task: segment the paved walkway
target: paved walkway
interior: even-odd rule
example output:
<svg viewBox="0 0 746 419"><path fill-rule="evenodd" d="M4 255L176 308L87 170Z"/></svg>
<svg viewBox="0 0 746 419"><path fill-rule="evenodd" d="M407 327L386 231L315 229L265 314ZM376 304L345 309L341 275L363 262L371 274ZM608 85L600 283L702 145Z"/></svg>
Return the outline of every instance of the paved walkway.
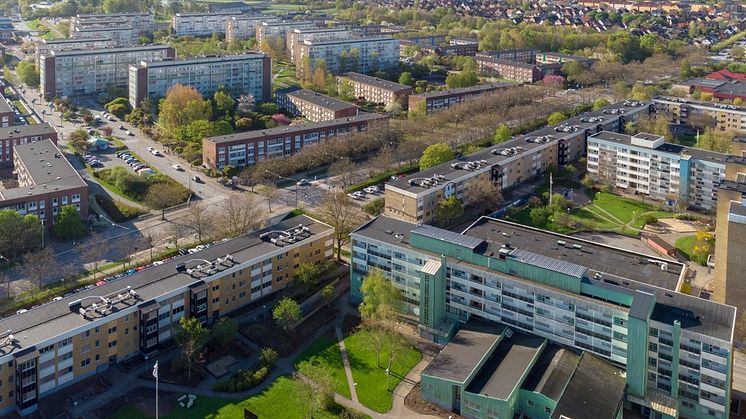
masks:
<svg viewBox="0 0 746 419"><path fill-rule="evenodd" d="M339 325L335 327L336 334L341 353L346 376L351 396L352 402L358 402L358 398L356 392L356 386L353 378L348 356L344 342L342 331Z"/></svg>

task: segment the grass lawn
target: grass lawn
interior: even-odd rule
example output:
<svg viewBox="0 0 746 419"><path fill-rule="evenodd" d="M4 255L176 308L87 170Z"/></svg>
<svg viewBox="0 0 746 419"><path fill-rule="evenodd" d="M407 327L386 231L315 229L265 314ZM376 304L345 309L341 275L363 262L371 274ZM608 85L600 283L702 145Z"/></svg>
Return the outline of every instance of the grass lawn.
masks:
<svg viewBox="0 0 746 419"><path fill-rule="evenodd" d="M296 383L289 376L281 376L270 387L263 392L242 401L236 402L224 399L199 396L190 410L178 406L168 415L162 419L244 419L244 408L248 409L260 418L272 419L277 418L296 418L300 419L306 416L305 407L302 402L297 396L299 390ZM132 406L127 406L115 412L110 418L117 419L133 419L148 418L140 410ZM332 411L316 412L313 418L336 418L341 411L341 407L337 405Z"/></svg>
<svg viewBox="0 0 746 419"><path fill-rule="evenodd" d="M322 336L311 344L296 360L296 368L300 369L303 364L308 363L326 366L329 373L332 377L334 385L334 391L344 396L349 399L351 397L342 359L342 357L337 340L329 336Z"/></svg>
<svg viewBox="0 0 746 419"><path fill-rule="evenodd" d="M696 242L696 238L695 234L690 236L685 236L680 238L675 241L675 248L680 252L686 256L689 260L693 260L693 248Z"/></svg>
<svg viewBox="0 0 746 419"><path fill-rule="evenodd" d="M410 346L398 353L393 364L388 387L386 385L386 376L385 367L376 367L376 353L367 347L365 340L365 332L357 332L345 339L345 345L348 352L353 378L357 384L356 389L359 401L372 410L383 413L389 411L392 407L392 391L401 380L422 358L422 354ZM381 361L384 365L388 357L388 353L381 353Z"/></svg>

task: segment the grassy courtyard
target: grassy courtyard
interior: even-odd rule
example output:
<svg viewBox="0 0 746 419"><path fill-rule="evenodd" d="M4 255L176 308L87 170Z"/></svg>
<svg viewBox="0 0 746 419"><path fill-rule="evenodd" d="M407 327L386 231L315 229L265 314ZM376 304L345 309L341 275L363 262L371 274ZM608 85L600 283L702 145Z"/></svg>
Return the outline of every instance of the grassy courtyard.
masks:
<svg viewBox="0 0 746 419"><path fill-rule="evenodd" d="M675 248L684 255L690 260L694 260L694 254L693 249L696 242L696 238L695 234L690 236L685 236L680 238L675 241Z"/></svg>
<svg viewBox="0 0 746 419"><path fill-rule="evenodd" d="M342 395L347 398L351 398L349 387L345 373L340 349L336 339L329 336L322 336L313 343L300 355L296 361L296 369L301 369L304 363L308 363L320 365L324 365L332 377L334 385L334 391Z"/></svg>

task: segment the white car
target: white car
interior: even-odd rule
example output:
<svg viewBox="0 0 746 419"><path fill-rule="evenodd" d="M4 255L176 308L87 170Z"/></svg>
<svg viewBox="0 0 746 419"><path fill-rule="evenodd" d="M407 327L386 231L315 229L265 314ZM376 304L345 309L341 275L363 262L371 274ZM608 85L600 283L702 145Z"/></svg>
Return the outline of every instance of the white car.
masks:
<svg viewBox="0 0 746 419"><path fill-rule="evenodd" d="M367 187L363 190L367 193L372 194L379 192L379 190L378 186L370 186L368 187Z"/></svg>
<svg viewBox="0 0 746 419"><path fill-rule="evenodd" d="M147 150L152 153L154 149L154 148L149 146L148 145Z"/></svg>
<svg viewBox="0 0 746 419"><path fill-rule="evenodd" d="M150 153L156 156L160 156L162 155L160 151L156 149L152 149L148 151L152 152Z"/></svg>
<svg viewBox="0 0 746 419"><path fill-rule="evenodd" d="M184 171L184 170L179 164L175 164L170 167L177 171Z"/></svg>

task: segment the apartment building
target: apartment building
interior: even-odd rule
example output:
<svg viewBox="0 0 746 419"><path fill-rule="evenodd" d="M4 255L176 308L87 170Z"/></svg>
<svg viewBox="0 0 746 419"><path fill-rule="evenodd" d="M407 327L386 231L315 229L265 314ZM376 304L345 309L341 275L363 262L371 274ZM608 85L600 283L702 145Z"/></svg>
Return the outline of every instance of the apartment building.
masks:
<svg viewBox="0 0 746 419"><path fill-rule="evenodd" d="M666 201L672 204L682 202L694 208L706 211L715 211L717 204L717 189L725 178L727 155L700 149L665 142L662 136L646 133L640 133L633 136L617 133L604 131L587 138L587 170L597 180L630 193L645 195L655 200Z"/></svg>
<svg viewBox="0 0 746 419"><path fill-rule="evenodd" d="M263 130L250 131L203 139L203 165L210 168L222 170L225 166L240 167L248 166L265 159L286 157L300 151L305 146L323 141L376 129L387 127L389 122L388 116L374 113L363 113L357 116L327 121L290 126L285 126Z"/></svg>
<svg viewBox="0 0 746 419"><path fill-rule="evenodd" d="M403 106L407 106L409 97L412 93L412 88L409 86L367 75L353 72L348 72L337 77L338 84L347 83L353 88L355 97L380 105L386 105L393 102L397 102Z"/></svg>
<svg viewBox="0 0 746 419"><path fill-rule="evenodd" d="M507 141L495 147L479 151L386 184L385 193L385 214L411 223L429 223L434 219L435 209L440 201L454 195L463 203L469 203L468 189L473 182L480 179L488 179L502 190L510 189L528 180L542 175L550 166L557 167L573 162L586 154L586 139L594 134L603 131L622 132L626 123L655 111L648 102L625 101L569 119L557 125L549 126Z"/></svg>
<svg viewBox="0 0 746 419"><path fill-rule="evenodd" d="M51 51L89 50L94 49L111 48L117 46L116 41L107 36L103 36L96 38L91 38L75 39L71 38L52 40L46 40L42 39L35 43L35 62L38 69L40 62L40 56L43 54L47 54Z"/></svg>
<svg viewBox="0 0 746 419"><path fill-rule="evenodd" d="M308 71L312 74L319 62L324 62L328 71L333 74L339 74L351 71L363 73L368 73L381 70L386 71L399 66L399 40L385 36L372 37L332 40L306 40L298 44L296 60L305 64L297 66L297 70L301 75Z"/></svg>
<svg viewBox="0 0 746 419"><path fill-rule="evenodd" d="M56 144L58 139L57 131L48 123L33 124L13 126L13 115L12 110L9 118L10 124L6 127L0 128L0 166L5 167L10 167L13 163L13 151L15 146L34 142L42 140L49 140ZM6 123L3 116L3 124Z"/></svg>
<svg viewBox="0 0 746 419"><path fill-rule="evenodd" d="M10 40L13 36L14 30L13 23L10 17L4 16L0 16L0 40Z"/></svg>
<svg viewBox="0 0 746 419"><path fill-rule="evenodd" d="M487 57L491 57L502 60L518 61L526 63L535 63L537 51L529 48L521 48L517 49L509 49L493 51L488 51L478 54L480 56Z"/></svg>
<svg viewBox="0 0 746 419"><path fill-rule="evenodd" d="M428 36L424 37L418 37L401 39L401 43L402 47L410 46L414 47L422 53L426 55L434 54L440 56L451 56L455 55L464 56L474 56L478 50L478 43L476 40L460 38L454 38L448 39L444 36Z"/></svg>
<svg viewBox="0 0 746 419"><path fill-rule="evenodd" d="M542 80L544 75L541 68L535 64L518 61L502 59L480 54L476 54L475 58L478 72L484 75L497 77L521 83L533 83L537 81Z"/></svg>
<svg viewBox="0 0 746 419"><path fill-rule="evenodd" d="M723 131L746 131L746 107L714 103L710 102L659 96L652 100L659 111L669 115L671 123L686 125L691 125L691 121L697 117L709 117L716 122L716 127Z"/></svg>
<svg viewBox="0 0 746 419"><path fill-rule="evenodd" d="M79 40L88 39L99 39L105 37L110 38L116 47L129 47L137 44L139 34L138 30L126 23L124 24L110 24L92 25L79 28L70 33L70 38Z"/></svg>
<svg viewBox="0 0 746 419"><path fill-rule="evenodd" d="M299 43L307 40L314 41L347 39L353 37L352 31L340 28L306 29L301 29L295 28L286 32L286 46L291 62L300 66L300 62L296 60L299 53Z"/></svg>
<svg viewBox="0 0 746 419"><path fill-rule="evenodd" d="M539 64L565 64L572 61L577 61L586 66L587 67L591 66L595 60L587 57L551 52L535 52L535 62Z"/></svg>
<svg viewBox="0 0 746 419"><path fill-rule="evenodd" d="M15 114L9 103L7 98L0 94L0 127L4 128L16 125ZM2 161L1 157L0 161Z"/></svg>
<svg viewBox="0 0 746 419"><path fill-rule="evenodd" d="M408 108L410 112L419 112L425 114L430 114L437 111L442 110L471 99L488 95L492 95L498 91L516 86L516 83L494 83L490 84L483 84L470 87L441 90L418 94L413 94L408 97Z"/></svg>
<svg viewBox="0 0 746 419"><path fill-rule="evenodd" d="M301 116L311 121L316 122L329 121L337 119L355 116L358 114L358 107L353 104L340 100L306 89L302 89L296 86L276 91L276 101L279 107L285 110L295 116Z"/></svg>
<svg viewBox="0 0 746 419"><path fill-rule="evenodd" d="M231 12L215 12L213 13L178 13L171 18L171 29L172 33L178 36L211 36L214 32L224 36L228 20L232 17L241 15L241 13Z"/></svg>
<svg viewBox="0 0 746 419"><path fill-rule="evenodd" d="M303 263L318 264L333 257L333 228L305 216L298 216L246 235L141 271L120 280L115 280L89 290L85 290L19 314L1 319L0 326L4 332L0 336L0 378L4 384L0 389L0 415L35 412L40 400L66 387L106 370L112 365L136 357L155 359L161 349L168 347L176 323L183 317L196 318L205 323L212 323L222 316L283 289L292 282L296 269Z"/></svg>
<svg viewBox="0 0 746 419"><path fill-rule="evenodd" d="M133 48L108 48L81 50L57 51L50 51L40 56L40 89L47 98L96 94L105 90L107 86L127 87L129 79L129 66L144 61L149 62L175 58L176 54L174 48L164 45L146 45Z"/></svg>
<svg viewBox="0 0 746 419"><path fill-rule="evenodd" d="M220 86L224 87L236 98L241 95L249 93L259 102L270 100L272 95L271 80L272 76L270 56L259 53L228 56L213 56L176 60L145 61L129 66L129 100L133 107L137 106L143 98L148 97L152 99L162 98L173 85L180 84L195 88L205 97L211 97Z"/></svg>
<svg viewBox="0 0 746 419"><path fill-rule="evenodd" d="M72 34L77 30L92 26L113 25L127 24L133 28L139 33L144 33L153 32L158 26L155 22L153 15L146 13L120 13L118 14L89 14L85 15L79 14L70 18L70 33Z"/></svg>
<svg viewBox="0 0 746 419"><path fill-rule="evenodd" d="M257 25L258 25L262 22L275 22L279 19L258 15L257 16L247 15L241 15L239 16L232 16L227 19L225 32L226 34L226 42L230 42L238 40L244 40L252 38L255 38Z"/></svg>
<svg viewBox="0 0 746 419"><path fill-rule="evenodd" d="M361 302L361 281L372 269L380 270L402 294L404 315L418 322L421 336L443 343L452 339L461 325L477 320L506 328L509 336L519 335L515 343L499 342L496 351L501 356L452 358L451 365L461 379L449 379L441 368L423 370L422 396L460 407L460 414L470 418L509 417L529 405L516 406L522 397L513 391L513 385L527 385L518 378L533 362L535 366L549 341L576 353L580 351L626 369L625 386L610 381L607 386L624 390L623 407L643 417L728 418L730 407L736 307L679 293L688 269L684 263L645 255L589 241L487 217L480 218L461 234L381 216L354 230L351 236L351 301ZM593 380L571 388L584 402L575 404L576 410L599 403L612 411L602 415L570 413L568 404L551 397L541 399L543 410L533 410L530 416L541 418L580 417L615 417L619 399L599 399L592 386L599 382ZM523 357L509 357L517 343L534 349L521 350ZM480 378L468 383L471 365L481 369ZM514 360L504 370L498 362L504 355ZM487 341L482 348L496 345ZM533 335L530 345L525 335ZM607 374L602 368L595 373Z"/></svg>
<svg viewBox="0 0 746 419"><path fill-rule="evenodd" d="M88 186L78 173L70 164L56 145L56 136L47 140L42 136L35 136L36 140L32 142L20 143L13 146L13 169L18 181L17 187L0 190L0 209L13 209L23 215L30 214L38 216L41 220L43 225L48 228L52 227L62 207L70 205L76 208L84 219L88 216Z"/></svg>
<svg viewBox="0 0 746 419"><path fill-rule="evenodd" d="M268 20L266 19L256 26L256 36L257 44L261 45L264 42L272 38L280 39L284 43L286 39L287 32L296 29L313 29L317 27L316 24L310 21L298 21L294 20L286 21L279 21L275 19Z"/></svg>

